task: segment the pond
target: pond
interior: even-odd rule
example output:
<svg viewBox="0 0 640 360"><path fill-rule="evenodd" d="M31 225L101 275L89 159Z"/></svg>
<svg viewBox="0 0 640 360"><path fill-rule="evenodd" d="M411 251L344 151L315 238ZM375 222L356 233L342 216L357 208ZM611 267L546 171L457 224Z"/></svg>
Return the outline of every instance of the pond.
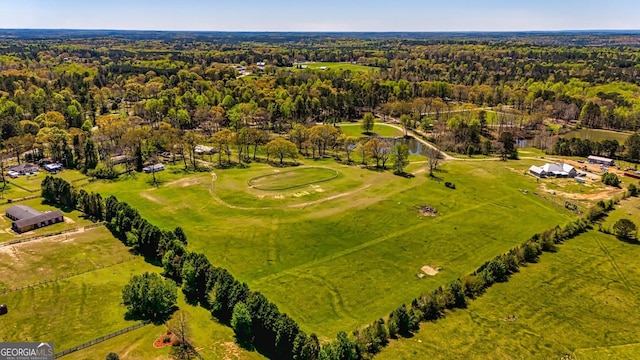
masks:
<svg viewBox="0 0 640 360"><path fill-rule="evenodd" d="M416 139L412 137L408 138L401 138L391 139L394 146L397 143L402 143L406 144L409 150L410 155L422 155L426 156L428 147Z"/></svg>

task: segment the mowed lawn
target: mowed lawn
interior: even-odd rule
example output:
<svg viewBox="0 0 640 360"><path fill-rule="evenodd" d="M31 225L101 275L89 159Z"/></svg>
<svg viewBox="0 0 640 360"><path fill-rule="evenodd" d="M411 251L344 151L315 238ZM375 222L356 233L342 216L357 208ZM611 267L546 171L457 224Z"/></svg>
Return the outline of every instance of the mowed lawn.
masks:
<svg viewBox="0 0 640 360"><path fill-rule="evenodd" d="M640 325L640 266L636 260L640 254L640 246L628 244L608 235L593 230L559 246L558 252L544 254L539 262L523 268L506 283L494 285L480 298L470 303L468 309L451 312L441 321L422 324L420 331L413 338L394 341L376 358L386 360L426 358L437 359L559 359L568 354L577 359L626 359L637 358L640 351L640 334L637 330ZM628 209L640 206L640 199L622 201L622 208L612 213L612 217L617 217Z"/></svg>
<svg viewBox="0 0 640 360"><path fill-rule="evenodd" d="M252 289L260 291L300 323L305 331L318 333L322 339L333 338L339 330L348 331L386 315L397 306L421 294L473 270L483 262L525 240L532 234L569 221L574 215L563 208L532 194L536 187L535 180L511 169L502 162L465 163L453 162L442 166L441 181L429 179L423 172L411 180L395 176L390 171L382 172L335 164L331 161L303 160L304 165L330 167L340 173L335 180L277 193L250 189L247 181L256 176L283 171L264 164L253 164L247 169L215 170L215 174L201 173L186 175L180 180L178 171L159 173L164 182L157 188L150 185L146 175L140 175L135 179L92 183L84 189L115 195L138 209L144 217L164 228L183 227L188 235L190 250L205 252L214 264L227 268L240 280L247 282ZM439 275L422 279L417 276L424 265L443 267ZM426 204L439 210L437 217L424 217L417 209ZM457 190L445 188L443 181L455 182ZM529 194L522 193L519 189L529 189Z"/></svg>
<svg viewBox="0 0 640 360"><path fill-rule="evenodd" d="M338 176L337 171L328 168L318 167L304 167L302 168L296 168L268 174L252 178L247 183L252 187L261 190L271 191L280 190L284 190L332 180Z"/></svg>
<svg viewBox="0 0 640 360"><path fill-rule="evenodd" d="M375 135L383 137L400 137L404 136L404 132L396 127L385 124L379 123L375 123L372 132ZM342 133L349 136L362 137L366 137L372 134L365 134L361 123L350 123L346 124L344 123L338 125Z"/></svg>

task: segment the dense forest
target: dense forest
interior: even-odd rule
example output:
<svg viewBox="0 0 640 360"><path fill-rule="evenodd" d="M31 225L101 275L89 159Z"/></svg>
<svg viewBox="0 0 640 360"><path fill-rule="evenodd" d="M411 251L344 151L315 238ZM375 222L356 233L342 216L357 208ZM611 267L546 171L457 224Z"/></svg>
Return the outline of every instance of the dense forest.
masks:
<svg viewBox="0 0 640 360"><path fill-rule="evenodd" d="M180 153L186 167L190 158L195 168L195 146L206 143L229 155L234 144L239 160L249 159L249 144L256 148L281 135L316 155L351 141L332 133L294 129L360 119L366 112L398 120L406 128L422 129L445 150L463 153L496 152L505 131L509 138L537 138L543 149L552 150L558 128L581 127L636 131L640 128L640 53L637 46L640 35L633 33L563 33L554 38L549 34L482 34L445 37L425 34L401 38L388 34L375 37L371 34L283 34L75 32L4 31L0 39L0 134L5 152L10 156L50 157L68 166L110 174L113 157L124 155L137 161L133 165L139 170L143 163L165 152ZM344 67L311 68L304 65L310 62L345 63ZM620 143L613 155L625 156L625 145Z"/></svg>

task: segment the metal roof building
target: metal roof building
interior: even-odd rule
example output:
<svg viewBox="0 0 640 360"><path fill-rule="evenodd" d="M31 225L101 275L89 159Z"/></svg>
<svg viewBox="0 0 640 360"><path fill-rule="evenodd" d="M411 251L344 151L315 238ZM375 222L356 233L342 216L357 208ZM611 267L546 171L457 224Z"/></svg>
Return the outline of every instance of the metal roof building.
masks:
<svg viewBox="0 0 640 360"><path fill-rule="evenodd" d="M60 210L50 211L42 213L28 206L22 205L16 205L6 210L5 215L14 221L12 227L14 231L20 233L43 227L64 221L64 215Z"/></svg>

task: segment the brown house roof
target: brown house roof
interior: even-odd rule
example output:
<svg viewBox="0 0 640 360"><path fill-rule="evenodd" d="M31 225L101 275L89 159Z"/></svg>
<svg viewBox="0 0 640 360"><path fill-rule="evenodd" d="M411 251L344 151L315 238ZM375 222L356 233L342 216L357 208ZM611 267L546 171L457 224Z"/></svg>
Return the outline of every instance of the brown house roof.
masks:
<svg viewBox="0 0 640 360"><path fill-rule="evenodd" d="M43 213L39 215L15 221L14 224L18 229L34 225L63 217L63 213L59 210Z"/></svg>

